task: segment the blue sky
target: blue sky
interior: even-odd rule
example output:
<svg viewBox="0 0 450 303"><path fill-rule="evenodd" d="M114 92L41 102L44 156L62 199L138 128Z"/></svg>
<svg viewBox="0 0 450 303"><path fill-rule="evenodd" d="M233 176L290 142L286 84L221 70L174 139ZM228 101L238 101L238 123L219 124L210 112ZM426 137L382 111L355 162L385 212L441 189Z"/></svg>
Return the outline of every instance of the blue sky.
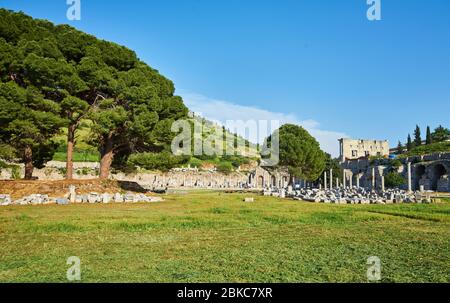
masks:
<svg viewBox="0 0 450 303"><path fill-rule="evenodd" d="M336 155L338 149L337 138L341 136L372 139L388 139L394 147L399 139L404 139L417 123L425 129L426 125L434 127L440 124L450 126L450 0L382 0L382 20L371 22L366 18L367 0L138 0L128 1L82 0L82 21L70 21L66 20L67 0L0 0L0 6L15 10L21 10L34 17L48 19L56 23L68 23L79 29L105 39L122 44L136 51L139 57L176 83L177 93L183 96L188 106L210 118L219 120L234 119L275 118L304 125L318 138L324 149Z"/></svg>

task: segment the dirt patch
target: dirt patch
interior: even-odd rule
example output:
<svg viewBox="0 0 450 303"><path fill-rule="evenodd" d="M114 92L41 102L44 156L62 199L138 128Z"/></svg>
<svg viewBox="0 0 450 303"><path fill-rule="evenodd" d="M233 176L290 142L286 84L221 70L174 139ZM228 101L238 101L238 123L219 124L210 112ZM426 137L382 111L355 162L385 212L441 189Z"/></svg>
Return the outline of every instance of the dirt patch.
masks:
<svg viewBox="0 0 450 303"><path fill-rule="evenodd" d="M51 197L62 197L68 193L70 185L75 185L77 194L87 194L91 192L104 193L110 193L110 194L127 191L120 182L109 180L97 180L73 180L69 181L65 180L59 181L38 181L40 180L32 181L0 181L0 194L9 194L14 199L20 198L34 194L41 194L48 195Z"/></svg>

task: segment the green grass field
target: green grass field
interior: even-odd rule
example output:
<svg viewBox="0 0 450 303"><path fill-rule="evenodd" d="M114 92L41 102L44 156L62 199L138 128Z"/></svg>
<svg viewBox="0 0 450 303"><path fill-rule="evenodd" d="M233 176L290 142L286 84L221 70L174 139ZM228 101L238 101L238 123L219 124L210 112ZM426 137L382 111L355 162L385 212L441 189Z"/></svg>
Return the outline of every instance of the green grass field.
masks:
<svg viewBox="0 0 450 303"><path fill-rule="evenodd" d="M450 203L431 205L366 205L356 206L313 204L257 196L255 203L246 204L241 200L248 195L204 192L194 192L186 195L166 196L166 202L157 204L0 207L0 282L66 282L67 257L78 256L81 260L82 282L366 282L367 260L370 256L378 256L382 263L382 282L450 282Z"/></svg>

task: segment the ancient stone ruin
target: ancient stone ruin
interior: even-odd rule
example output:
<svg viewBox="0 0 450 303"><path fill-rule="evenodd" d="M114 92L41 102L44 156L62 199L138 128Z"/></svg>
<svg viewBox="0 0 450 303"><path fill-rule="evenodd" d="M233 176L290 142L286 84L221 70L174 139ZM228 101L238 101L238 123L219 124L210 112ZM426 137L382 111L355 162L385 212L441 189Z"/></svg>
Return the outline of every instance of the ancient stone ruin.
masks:
<svg viewBox="0 0 450 303"><path fill-rule="evenodd" d="M450 153L437 153L431 155L411 157L399 160L401 164L396 170L400 175L404 177L407 182L401 189L409 191L425 191L450 192ZM342 167L344 170L345 177L343 181L349 184L357 184L357 186L377 190L384 190L384 179L389 167L389 160L379 160L373 162L367 159L359 159L357 160L347 160L342 163Z"/></svg>
<svg viewBox="0 0 450 303"><path fill-rule="evenodd" d="M77 195L75 186L71 186L68 193L65 197L57 198L46 195L35 194L15 200L12 199L10 195L0 195L0 206L19 205L50 205L54 204L58 205L79 204L94 204L101 203L105 204L112 203L150 203L161 202L164 200L159 197L150 196L140 193L137 194L131 193L124 194L120 193L111 194L107 193L101 193L103 194L93 192L88 194Z"/></svg>

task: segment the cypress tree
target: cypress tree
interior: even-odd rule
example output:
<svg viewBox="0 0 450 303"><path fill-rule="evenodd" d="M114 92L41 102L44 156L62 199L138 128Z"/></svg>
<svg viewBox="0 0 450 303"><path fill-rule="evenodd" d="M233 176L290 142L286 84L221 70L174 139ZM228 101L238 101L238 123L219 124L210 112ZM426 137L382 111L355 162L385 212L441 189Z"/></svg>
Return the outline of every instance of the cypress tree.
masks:
<svg viewBox="0 0 450 303"><path fill-rule="evenodd" d="M432 140L431 130L429 126L427 126L426 140L426 144L428 145L433 143Z"/></svg>
<svg viewBox="0 0 450 303"><path fill-rule="evenodd" d="M414 142L415 146L421 146L422 144L421 131L419 126L417 125L416 124L416 128L414 132L414 138L415 136Z"/></svg>
<svg viewBox="0 0 450 303"><path fill-rule="evenodd" d="M411 136L412 135L408 134L407 143L407 151L411 151L413 147L412 138L411 140Z"/></svg>
<svg viewBox="0 0 450 303"><path fill-rule="evenodd" d="M400 140L398 141L397 154L399 154L399 155L403 153L404 148Z"/></svg>

